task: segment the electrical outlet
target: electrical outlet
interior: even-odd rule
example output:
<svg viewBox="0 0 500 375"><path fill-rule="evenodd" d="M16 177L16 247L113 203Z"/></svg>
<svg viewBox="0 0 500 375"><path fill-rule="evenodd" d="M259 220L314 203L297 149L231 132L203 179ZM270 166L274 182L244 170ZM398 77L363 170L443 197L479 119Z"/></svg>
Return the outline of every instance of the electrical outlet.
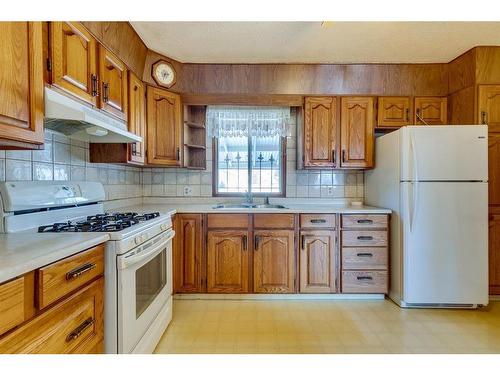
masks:
<svg viewBox="0 0 500 375"><path fill-rule="evenodd" d="M184 196L192 196L193 193L192 188L193 187L188 186L185 186L184 189Z"/></svg>
<svg viewBox="0 0 500 375"><path fill-rule="evenodd" d="M329 196L333 196L334 193L333 188L334 187L330 186L327 188L327 195Z"/></svg>

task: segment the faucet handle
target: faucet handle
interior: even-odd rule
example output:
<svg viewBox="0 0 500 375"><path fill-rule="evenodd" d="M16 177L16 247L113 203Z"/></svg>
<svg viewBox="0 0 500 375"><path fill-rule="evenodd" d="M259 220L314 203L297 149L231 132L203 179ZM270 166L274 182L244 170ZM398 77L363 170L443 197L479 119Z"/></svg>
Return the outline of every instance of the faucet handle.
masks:
<svg viewBox="0 0 500 375"><path fill-rule="evenodd" d="M269 196L266 196L265 199L264 203L268 205L270 204L269 201Z"/></svg>

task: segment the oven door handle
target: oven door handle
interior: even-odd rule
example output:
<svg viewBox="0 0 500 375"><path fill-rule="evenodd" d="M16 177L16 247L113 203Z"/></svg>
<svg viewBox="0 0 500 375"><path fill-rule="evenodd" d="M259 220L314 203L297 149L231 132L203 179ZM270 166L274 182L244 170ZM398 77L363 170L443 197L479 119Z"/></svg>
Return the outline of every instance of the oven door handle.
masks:
<svg viewBox="0 0 500 375"><path fill-rule="evenodd" d="M126 269L133 265L138 263L148 258L152 259L155 256L161 252L163 248L167 245L168 242L172 240L175 235L175 231L170 230L166 233L165 238L161 239L156 245L151 247L151 249L146 251L142 251L138 254L130 255L129 256L125 255L121 257L119 264L119 269Z"/></svg>

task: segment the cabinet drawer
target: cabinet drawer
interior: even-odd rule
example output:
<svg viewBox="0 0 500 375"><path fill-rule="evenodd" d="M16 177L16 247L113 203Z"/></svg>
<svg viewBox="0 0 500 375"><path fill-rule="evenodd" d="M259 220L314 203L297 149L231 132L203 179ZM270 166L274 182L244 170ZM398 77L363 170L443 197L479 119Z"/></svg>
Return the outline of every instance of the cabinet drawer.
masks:
<svg viewBox="0 0 500 375"><path fill-rule="evenodd" d="M334 214L300 214L300 228L326 228L331 229L335 228L336 220Z"/></svg>
<svg viewBox="0 0 500 375"><path fill-rule="evenodd" d="M30 273L4 283L0 285L0 335L20 324L34 315L34 275L32 271Z"/></svg>
<svg viewBox="0 0 500 375"><path fill-rule="evenodd" d="M342 271L342 293L388 293L388 275L387 271Z"/></svg>
<svg viewBox="0 0 500 375"><path fill-rule="evenodd" d="M342 269L346 270L353 269L357 270L364 269L375 269L386 270L388 267L388 259L387 248L382 247L376 248L377 247L371 248L367 247L357 248L344 247L342 250Z"/></svg>
<svg viewBox="0 0 500 375"><path fill-rule="evenodd" d="M294 228L294 222L295 222L293 214L254 214L254 228L275 228L277 229Z"/></svg>
<svg viewBox="0 0 500 375"><path fill-rule="evenodd" d="M352 228L356 229L367 228L383 228L381 229L387 228L388 222L388 215L342 215L341 218L342 224L342 228Z"/></svg>
<svg viewBox="0 0 500 375"><path fill-rule="evenodd" d="M48 354L71 353L84 353L95 352L103 338L103 277L94 282L21 327L0 339L0 353L44 353Z"/></svg>
<svg viewBox="0 0 500 375"><path fill-rule="evenodd" d="M369 246L387 246L387 231L342 231L342 246L360 247Z"/></svg>
<svg viewBox="0 0 500 375"><path fill-rule="evenodd" d="M95 278L104 273L104 245L100 245L90 249L61 260L39 269L38 274L37 290L38 296L38 307L42 309Z"/></svg>
<svg viewBox="0 0 500 375"><path fill-rule="evenodd" d="M249 220L249 214L208 214L208 228L248 228Z"/></svg>

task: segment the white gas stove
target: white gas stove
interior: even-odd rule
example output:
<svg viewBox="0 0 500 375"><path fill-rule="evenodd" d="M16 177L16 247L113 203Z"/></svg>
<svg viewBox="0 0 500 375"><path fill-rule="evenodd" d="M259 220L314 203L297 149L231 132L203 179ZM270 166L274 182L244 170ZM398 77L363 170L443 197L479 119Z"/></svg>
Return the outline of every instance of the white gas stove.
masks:
<svg viewBox="0 0 500 375"><path fill-rule="evenodd" d="M151 353L171 320L172 314L172 240L175 234L170 215L163 215L158 212L104 212L102 202L105 198L104 188L100 183L90 182L26 181L0 183L0 233L35 232L45 235L52 233L101 232L107 233L110 239L106 244L105 262L105 349L107 353Z"/></svg>

